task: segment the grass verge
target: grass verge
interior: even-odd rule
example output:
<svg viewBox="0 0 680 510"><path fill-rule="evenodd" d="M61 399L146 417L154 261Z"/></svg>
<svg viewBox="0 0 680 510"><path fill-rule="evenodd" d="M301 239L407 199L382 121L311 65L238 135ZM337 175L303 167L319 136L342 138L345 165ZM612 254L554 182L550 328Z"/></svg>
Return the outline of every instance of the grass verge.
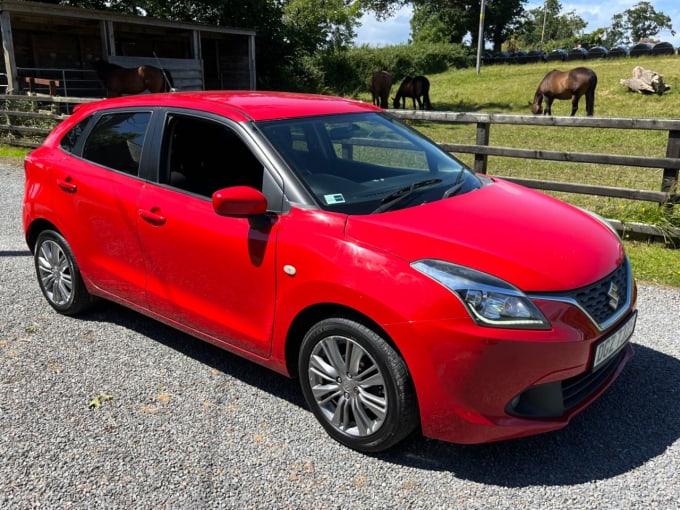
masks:
<svg viewBox="0 0 680 510"><path fill-rule="evenodd" d="M660 245L634 241L624 241L625 248L630 258L634 275L638 283L648 283L658 285L680 288L680 250L666 248Z"/></svg>

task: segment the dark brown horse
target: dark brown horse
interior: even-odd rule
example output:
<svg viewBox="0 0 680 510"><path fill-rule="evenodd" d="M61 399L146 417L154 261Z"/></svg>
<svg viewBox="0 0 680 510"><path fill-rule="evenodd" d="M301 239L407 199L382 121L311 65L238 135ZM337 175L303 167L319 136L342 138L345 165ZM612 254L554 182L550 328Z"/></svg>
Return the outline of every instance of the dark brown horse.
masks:
<svg viewBox="0 0 680 510"><path fill-rule="evenodd" d="M405 108L406 98L408 97L412 98L413 104L413 108L416 109L416 102L418 105L418 109L424 109L431 110L432 106L430 102L429 92L430 88L430 81L424 76L418 76L414 77L406 77L401 83L397 93L393 100L393 104L394 108L400 108L400 102L401 108Z"/></svg>
<svg viewBox="0 0 680 510"><path fill-rule="evenodd" d="M572 99L572 104L571 116L575 116L581 96L586 95L586 116L593 116L594 110L595 89L597 84L597 75L592 69L584 67L578 67L564 72L557 70L550 71L543 79L537 89L530 110L535 114L552 115L551 110L552 103L556 99ZM546 107L544 112L541 104L544 98L546 102Z"/></svg>
<svg viewBox="0 0 680 510"><path fill-rule="evenodd" d="M388 108L388 101L392 83L392 78L389 72L384 70L373 73L370 86L370 91L372 95L373 104L385 109Z"/></svg>
<svg viewBox="0 0 680 510"><path fill-rule="evenodd" d="M174 87L171 75L169 71L149 65L143 65L133 68L126 68L100 59L94 61L93 65L100 79L104 83L107 93L107 97L117 97L127 94L139 94L147 90L152 93L165 92L169 91Z"/></svg>

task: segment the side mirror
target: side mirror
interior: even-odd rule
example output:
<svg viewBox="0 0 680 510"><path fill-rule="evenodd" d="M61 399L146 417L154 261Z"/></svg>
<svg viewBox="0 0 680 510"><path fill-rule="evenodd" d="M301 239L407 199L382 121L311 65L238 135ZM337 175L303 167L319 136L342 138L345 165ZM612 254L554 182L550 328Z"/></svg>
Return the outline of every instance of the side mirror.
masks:
<svg viewBox="0 0 680 510"><path fill-rule="evenodd" d="M267 202L263 193L256 189L248 186L236 186L218 190L212 196L212 203L214 211L219 215L233 217L246 217L259 216L265 214L267 210Z"/></svg>

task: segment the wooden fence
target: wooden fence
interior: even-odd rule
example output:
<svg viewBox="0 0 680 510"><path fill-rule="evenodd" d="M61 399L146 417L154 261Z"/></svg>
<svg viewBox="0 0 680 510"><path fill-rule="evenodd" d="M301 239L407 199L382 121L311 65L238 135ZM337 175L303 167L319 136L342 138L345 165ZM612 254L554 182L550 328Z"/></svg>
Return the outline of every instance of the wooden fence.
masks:
<svg viewBox="0 0 680 510"><path fill-rule="evenodd" d="M489 155L493 156L576 163L588 163L663 169L658 191L644 190L510 177L506 179L535 189L584 194L653 202L670 206L680 203L678 191L678 175L680 167L680 120L656 119L538 116L405 110L388 110L398 118L422 121L476 125L476 144L438 143L442 148L450 152L474 155L474 170L486 174ZM491 127L494 123L522 126L573 127L610 129L667 131L668 137L665 157L648 157L514 148L490 145ZM64 119L74 104L91 101L92 98L71 98L40 96L7 96L0 96L0 143L35 147L57 122ZM612 221L619 231L665 238L680 238L680 229L664 231L645 225ZM19 111L16 106L28 102L33 106L28 111ZM37 121L41 126L27 126L26 118Z"/></svg>
<svg viewBox="0 0 680 510"><path fill-rule="evenodd" d="M97 98L80 98L53 96L38 93L30 95L0 95L0 142L9 145L33 148L38 146L56 124L68 117L75 105L92 101Z"/></svg>
<svg viewBox="0 0 680 510"><path fill-rule="evenodd" d="M488 156L493 156L577 163L587 163L654 168L664 169L658 192L560 182L544 181L507 177L507 179L538 189L595 195L656 202L660 204L680 203L680 197L677 193L678 171L680 167L680 120L617 118L538 116L474 113L434 112L410 110L390 110L394 115L404 119L469 124L476 124L476 144L439 143L441 147L450 152L474 154L474 170L481 173L487 173ZM530 125L539 126L668 131L668 139L665 157L650 157L525 149L512 148L489 145L492 124L505 124L525 126Z"/></svg>
<svg viewBox="0 0 680 510"><path fill-rule="evenodd" d="M575 163L587 163L662 169L658 191L592 185L501 176L506 179L528 187L541 190L574 193L652 202L669 207L680 203L678 191L678 177L680 166L680 120L663 119L610 118L588 117L570 117L444 112L413 110L389 110L398 118L422 121L476 125L476 139L474 144L439 143L440 147L450 152L474 155L473 169L480 173L487 173L488 156L492 156ZM666 157L651 157L512 148L490 145L491 127L495 124L530 126L667 131ZM672 241L677 245L680 240L680 228L661 229L645 224L608 220L620 233Z"/></svg>

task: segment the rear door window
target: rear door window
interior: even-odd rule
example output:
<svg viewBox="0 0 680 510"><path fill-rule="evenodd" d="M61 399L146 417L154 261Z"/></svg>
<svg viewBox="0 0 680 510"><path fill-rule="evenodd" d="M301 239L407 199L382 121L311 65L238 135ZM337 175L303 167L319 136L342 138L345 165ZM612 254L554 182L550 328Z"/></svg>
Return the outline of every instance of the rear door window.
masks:
<svg viewBox="0 0 680 510"><path fill-rule="evenodd" d="M99 119L85 143L83 150L83 158L103 166L129 174L137 176L139 172L139 167L145 138L151 116L151 112L127 112L123 113L106 114Z"/></svg>

